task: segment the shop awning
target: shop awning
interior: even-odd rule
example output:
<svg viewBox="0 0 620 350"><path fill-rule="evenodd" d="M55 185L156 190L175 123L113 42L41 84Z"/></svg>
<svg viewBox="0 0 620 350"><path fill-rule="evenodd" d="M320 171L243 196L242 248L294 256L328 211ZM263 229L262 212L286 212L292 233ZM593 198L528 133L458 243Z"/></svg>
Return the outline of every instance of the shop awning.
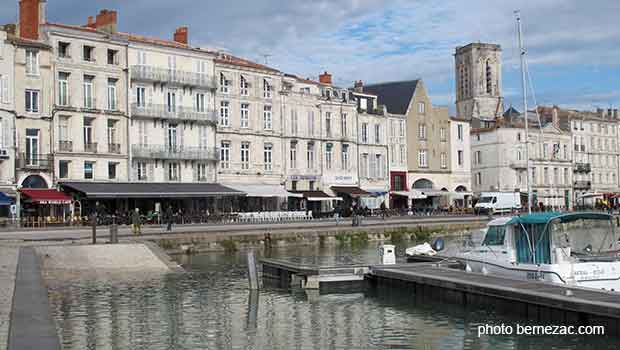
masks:
<svg viewBox="0 0 620 350"><path fill-rule="evenodd" d="M577 199L592 198L601 198L605 195L601 193L587 193L577 197L579 198Z"/></svg>
<svg viewBox="0 0 620 350"><path fill-rule="evenodd" d="M303 195L286 191L283 185L261 184L238 184L226 184L238 191L245 192L247 195L247 197L279 197L283 198L290 197L302 198Z"/></svg>
<svg viewBox="0 0 620 350"><path fill-rule="evenodd" d="M34 203L43 204L70 204L72 201L71 197L64 193L54 189L20 189L21 193L31 199Z"/></svg>
<svg viewBox="0 0 620 350"><path fill-rule="evenodd" d="M396 191L390 192L394 195L410 198L408 199L425 199L428 197L425 195L420 191L416 190L411 190L409 191Z"/></svg>
<svg viewBox="0 0 620 350"><path fill-rule="evenodd" d="M121 183L103 182L60 182L62 188L80 192L90 199L138 198L198 198L211 197L234 196L244 196L245 193L219 184L211 183L133 183L125 182Z"/></svg>
<svg viewBox="0 0 620 350"><path fill-rule="evenodd" d="M451 193L447 191L441 191L429 190L427 191L425 190L421 192L428 197L432 197L447 196Z"/></svg>
<svg viewBox="0 0 620 350"><path fill-rule="evenodd" d="M0 206L7 206L13 204L13 201L11 197L2 192L0 192Z"/></svg>
<svg viewBox="0 0 620 350"><path fill-rule="evenodd" d="M340 193L348 195L352 197L370 197L374 195L358 187L352 186L333 186L332 185L331 190L336 193Z"/></svg>
<svg viewBox="0 0 620 350"><path fill-rule="evenodd" d="M293 193L300 194L306 199L309 201L329 201L334 200L340 201L344 200L340 197L336 197L330 196L324 192L322 191L296 191Z"/></svg>

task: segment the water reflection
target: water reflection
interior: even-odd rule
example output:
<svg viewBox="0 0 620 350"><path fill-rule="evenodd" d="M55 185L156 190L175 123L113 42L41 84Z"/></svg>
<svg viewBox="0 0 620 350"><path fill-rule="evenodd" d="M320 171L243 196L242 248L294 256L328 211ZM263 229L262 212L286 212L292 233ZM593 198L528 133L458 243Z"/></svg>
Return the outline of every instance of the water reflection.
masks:
<svg viewBox="0 0 620 350"><path fill-rule="evenodd" d="M185 274L103 278L67 283L59 279L49 281L51 302L63 348L68 349L384 349L589 349L614 349L619 347L618 339L565 337L477 337L477 324L488 322L496 324L523 322L498 315L488 310L475 310L418 300L407 291L385 290L322 295L315 292L269 288L253 293L248 290L244 254L225 254L221 253L179 258L189 272ZM378 262L375 245L355 250L332 247L311 247L276 249L272 251L273 257L307 257L322 264L335 264L342 261Z"/></svg>

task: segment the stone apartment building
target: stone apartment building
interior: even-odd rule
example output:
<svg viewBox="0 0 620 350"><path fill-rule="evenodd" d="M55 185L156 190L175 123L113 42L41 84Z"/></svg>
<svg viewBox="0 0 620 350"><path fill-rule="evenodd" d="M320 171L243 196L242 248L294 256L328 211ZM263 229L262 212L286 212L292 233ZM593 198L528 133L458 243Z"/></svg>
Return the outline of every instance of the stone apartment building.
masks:
<svg viewBox="0 0 620 350"><path fill-rule="evenodd" d="M14 193L13 185L16 181L15 176L15 164L16 150L14 142L14 134L16 118L14 100L14 59L15 49L13 43L9 39L6 31L0 29L0 191L6 193Z"/></svg>

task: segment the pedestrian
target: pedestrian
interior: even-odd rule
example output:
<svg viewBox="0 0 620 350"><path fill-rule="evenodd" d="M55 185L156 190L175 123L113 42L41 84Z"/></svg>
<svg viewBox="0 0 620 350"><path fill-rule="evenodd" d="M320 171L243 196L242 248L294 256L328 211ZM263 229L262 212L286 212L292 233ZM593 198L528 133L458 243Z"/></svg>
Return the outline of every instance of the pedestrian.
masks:
<svg viewBox="0 0 620 350"><path fill-rule="evenodd" d="M386 214L386 207L385 202L382 202L380 206L380 208L382 220L385 220Z"/></svg>
<svg viewBox="0 0 620 350"><path fill-rule="evenodd" d="M171 206L168 206L168 207L165 214L165 219L167 223L167 227L166 231L171 231L172 229L173 220L174 216L173 211Z"/></svg>
<svg viewBox="0 0 620 350"><path fill-rule="evenodd" d="M135 208L135 211L132 213L131 218L132 227L132 231L134 235L141 235L141 217L139 212L139 208Z"/></svg>

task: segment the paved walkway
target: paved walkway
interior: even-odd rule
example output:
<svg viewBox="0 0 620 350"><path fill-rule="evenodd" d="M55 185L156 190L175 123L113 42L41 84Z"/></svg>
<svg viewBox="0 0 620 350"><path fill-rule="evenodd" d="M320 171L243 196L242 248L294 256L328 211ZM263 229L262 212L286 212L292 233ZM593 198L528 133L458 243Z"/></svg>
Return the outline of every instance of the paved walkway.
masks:
<svg viewBox="0 0 620 350"><path fill-rule="evenodd" d="M267 223L240 223L206 224L173 225L173 234L196 233L207 233L219 234L223 233L270 232L316 229L346 229L351 227L351 219L342 219L337 222L333 220L326 220L291 222ZM89 239L92 235L92 229L89 227L67 228L27 229L0 232L0 241L53 241ZM441 224L450 224L486 222L489 218L482 216L440 216L426 217L414 216L412 217L391 217L384 220L380 218L368 218L363 220L363 227L373 227ZM142 233L147 236L152 235L171 234L166 232L164 226L154 225L143 226ZM105 226L97 226L97 237L103 239L109 236L109 228ZM119 226L119 237L127 237L131 236L130 226Z"/></svg>
<svg viewBox="0 0 620 350"><path fill-rule="evenodd" d="M0 350L6 350L8 342L10 320L13 301L17 263L18 263L19 248L1 247L0 250Z"/></svg>

